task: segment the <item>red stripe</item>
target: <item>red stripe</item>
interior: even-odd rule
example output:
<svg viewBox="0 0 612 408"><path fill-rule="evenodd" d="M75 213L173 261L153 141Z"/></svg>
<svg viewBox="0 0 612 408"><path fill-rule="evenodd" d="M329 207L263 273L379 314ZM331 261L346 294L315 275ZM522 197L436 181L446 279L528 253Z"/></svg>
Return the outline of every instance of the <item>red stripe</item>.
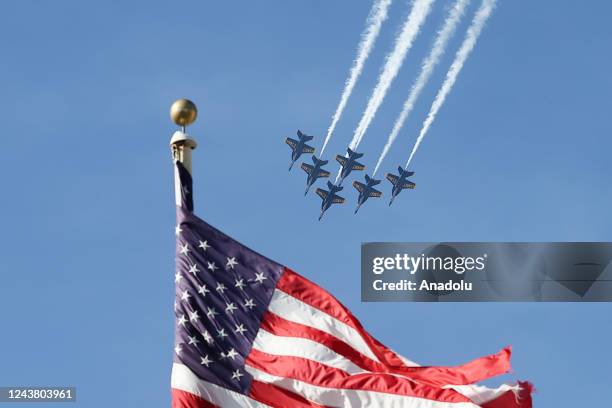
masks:
<svg viewBox="0 0 612 408"><path fill-rule="evenodd" d="M387 371L407 376L417 381L432 385L440 386L449 384L456 385L463 385L472 384L494 376L506 373L510 370L510 363L511 349L508 347L496 354L474 360L464 365L455 367L409 367L392 351L368 334L359 321L353 316L351 312L329 293L310 281L289 269L285 268L284 272L277 284L278 289L350 326L358 332L386 369L376 369L376 371ZM359 363L353 360L354 354L350 356L340 352L362 368L363 364L374 367L366 361Z"/></svg>
<svg viewBox="0 0 612 408"><path fill-rule="evenodd" d="M249 397L265 404L275 407L308 408L326 408L325 406L317 404L308 400L297 394L274 385L253 380L251 384Z"/></svg>
<svg viewBox="0 0 612 408"><path fill-rule="evenodd" d="M191 393L173 388L172 391L172 408L217 408L217 406Z"/></svg>
<svg viewBox="0 0 612 408"><path fill-rule="evenodd" d="M296 357L272 355L253 349L246 360L246 364L264 372L280 377L291 378L321 387L379 392L393 394L423 398L443 402L471 402L468 398L451 389L444 389L417 383L405 378L383 373L368 373L351 375L342 370L325 365L308 359Z"/></svg>
<svg viewBox="0 0 612 408"><path fill-rule="evenodd" d="M482 405L482 408L532 408L532 397L531 395L534 391L533 385L528 382L519 382L520 390L518 393L511 391L505 393L493 400Z"/></svg>

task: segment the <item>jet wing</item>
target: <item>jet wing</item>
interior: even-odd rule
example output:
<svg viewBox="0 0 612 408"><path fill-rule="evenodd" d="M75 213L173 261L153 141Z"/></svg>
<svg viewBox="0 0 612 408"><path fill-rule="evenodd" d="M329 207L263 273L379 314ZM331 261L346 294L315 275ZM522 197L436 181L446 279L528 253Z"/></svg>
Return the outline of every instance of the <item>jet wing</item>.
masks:
<svg viewBox="0 0 612 408"><path fill-rule="evenodd" d="M317 188L316 193L318 195L324 200L326 199L329 193L329 192L320 188Z"/></svg>
<svg viewBox="0 0 612 408"><path fill-rule="evenodd" d="M365 189L366 186L362 183L357 181L354 181L353 184L354 188L360 193L362 193Z"/></svg>
<svg viewBox="0 0 612 408"><path fill-rule="evenodd" d="M352 167L352 170L363 170L365 169L365 165L361 164L362 163L355 162Z"/></svg>
<svg viewBox="0 0 612 408"><path fill-rule="evenodd" d="M336 156L336 161L338 161L342 167L345 167L348 161L348 159L343 156L339 155Z"/></svg>
<svg viewBox="0 0 612 408"><path fill-rule="evenodd" d="M289 145L292 149L293 150L295 150L298 144L298 141L294 139L290 138L286 138L285 143Z"/></svg>
<svg viewBox="0 0 612 408"><path fill-rule="evenodd" d="M386 177L394 186L396 184L399 178L399 177L393 174L387 172Z"/></svg>
<svg viewBox="0 0 612 408"><path fill-rule="evenodd" d="M322 178L329 177L330 173L329 171L324 170L320 170L320 171L317 177Z"/></svg>
<svg viewBox="0 0 612 408"><path fill-rule="evenodd" d="M345 202L345 199L342 197L338 195L334 195L332 202L336 204L341 204Z"/></svg>
<svg viewBox="0 0 612 408"><path fill-rule="evenodd" d="M402 185L402 189L414 189L416 185L413 182L409 181L405 181Z"/></svg>
<svg viewBox="0 0 612 408"><path fill-rule="evenodd" d="M375 189L371 189L368 195L370 197L381 197L383 193Z"/></svg>
<svg viewBox="0 0 612 408"><path fill-rule="evenodd" d="M303 153L313 153L315 152L315 148L311 146L307 145L304 145L303 150L302 148Z"/></svg>
<svg viewBox="0 0 612 408"><path fill-rule="evenodd" d="M314 168L313 166L306 163L302 163L301 166L302 169L309 175L311 174Z"/></svg>

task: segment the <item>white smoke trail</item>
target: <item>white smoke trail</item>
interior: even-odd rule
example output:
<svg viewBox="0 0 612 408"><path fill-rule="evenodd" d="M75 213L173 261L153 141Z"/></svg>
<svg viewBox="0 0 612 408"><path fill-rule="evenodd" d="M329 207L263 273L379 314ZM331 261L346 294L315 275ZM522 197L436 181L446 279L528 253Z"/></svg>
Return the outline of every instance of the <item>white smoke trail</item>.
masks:
<svg viewBox="0 0 612 408"><path fill-rule="evenodd" d="M435 0L414 0L412 8L400 32L396 38L394 48L391 53L387 55L385 64L379 76L377 84L372 93L367 106L357 127L349 147L354 150L358 146L377 111L384 99L389 88L400 69L406 56L419 32L421 27L430 11L431 7Z"/></svg>
<svg viewBox="0 0 612 408"><path fill-rule="evenodd" d="M484 26L495 6L497 0L483 0L481 5L477 11L471 24L467 31L464 41L459 49L442 85L436 96L428 114L424 122L421 130L406 164L407 169L413 157L427 132L435 119L438 112L452 88L465 62L473 49Z"/></svg>
<svg viewBox="0 0 612 408"><path fill-rule="evenodd" d="M365 63L370 53L379 34L382 24L387 18L387 12L392 0L376 0L373 5L366 22L366 28L361 37L361 40L358 46L357 56L353 62L351 69L341 96L339 104L332 118L332 122L327 131L327 134L320 152L321 157L331 137L340 118L357 81L363 69Z"/></svg>
<svg viewBox="0 0 612 408"><path fill-rule="evenodd" d="M431 49L427 57L423 60L420 73L411 88L409 95L404 104L403 109L397 119L380 156L378 160L372 176L376 174L381 164L397 137L404 124L414 107L415 103L431 76L440 59L444 53L448 42L453 35L460 20L470 0L457 0L451 9L448 16L445 21L442 28L438 33Z"/></svg>

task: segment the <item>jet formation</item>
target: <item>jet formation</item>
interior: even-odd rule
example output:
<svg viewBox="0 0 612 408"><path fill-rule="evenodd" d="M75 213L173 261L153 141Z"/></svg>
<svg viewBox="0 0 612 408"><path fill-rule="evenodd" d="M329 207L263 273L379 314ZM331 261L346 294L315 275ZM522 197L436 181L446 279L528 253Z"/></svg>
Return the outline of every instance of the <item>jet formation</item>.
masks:
<svg viewBox="0 0 612 408"><path fill-rule="evenodd" d="M348 147L346 155L336 155L336 160L341 167L336 184L327 181L328 190L317 188L316 193L322 200L319 220L321 220L325 212L334 204L343 204L346 199L335 193L343 191L342 182L354 171L363 171L366 166L356 160L363 158L363 153L358 153ZM297 132L298 140L288 137L285 141L292 150L289 170L290 172L295 162L304 154L313 154L311 158L313 165L302 161L301 167L307 174L305 196L313 184L320 178L327 178L331 173L323 168L329 161L314 156L315 148L307 144L314 137L305 134L299 130ZM365 174L365 183L354 181L352 186L358 191L357 206L353 214L356 214L362 205L370 198L381 198L382 192L373 187L381 183L381 180L377 180ZM392 185L390 206L399 193L405 189L414 189L416 185L407 178L415 174L398 166L399 175L387 173L386 177Z"/></svg>

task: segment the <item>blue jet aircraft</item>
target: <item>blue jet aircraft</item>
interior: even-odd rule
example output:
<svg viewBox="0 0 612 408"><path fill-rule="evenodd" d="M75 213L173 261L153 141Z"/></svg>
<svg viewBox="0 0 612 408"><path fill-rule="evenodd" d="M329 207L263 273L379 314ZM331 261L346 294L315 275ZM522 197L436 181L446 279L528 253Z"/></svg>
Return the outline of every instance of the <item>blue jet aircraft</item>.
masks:
<svg viewBox="0 0 612 408"><path fill-rule="evenodd" d="M335 185L328 181L327 184L329 191L317 187L316 194L322 198L321 212L319 217L319 221L321 220L326 210L330 208L332 204L341 204L345 202L344 198L336 194L337 192L342 191L343 187Z"/></svg>
<svg viewBox="0 0 612 408"><path fill-rule="evenodd" d="M355 152L349 148L347 148L348 158L341 155L336 155L336 160L340 163L341 167L340 179L337 186L340 186L345 178L354 170L364 170L365 166L362 164L355 161L363 156L363 154Z"/></svg>
<svg viewBox="0 0 612 408"><path fill-rule="evenodd" d="M301 163L301 168L308 174L307 179L307 186L304 196L308 193L310 187L315 183L318 178L324 178L329 177L330 174L331 173L321 168L328 163L328 161L319 159L313 154L312 159L314 166L306 163Z"/></svg>
<svg viewBox="0 0 612 408"><path fill-rule="evenodd" d="M389 173L386 174L386 178L392 183L392 196L389 205L390 207L395 197L404 189L414 189L416 185L412 182L406 179L411 176L415 173L405 170L400 166L398 168L399 176Z"/></svg>
<svg viewBox="0 0 612 408"><path fill-rule="evenodd" d="M359 192L357 209L355 209L354 214L356 214L362 204L364 204L367 199L371 197L382 197L382 192L375 189L373 186L377 185L382 181L371 178L366 174L365 177L366 185L358 181L354 181L353 185L358 192Z"/></svg>
<svg viewBox="0 0 612 408"><path fill-rule="evenodd" d="M299 158L303 153L314 153L315 148L305 143L313 139L313 136L309 136L305 134L298 130L297 133L299 140L296 140L288 137L285 142L291 147L292 151L291 160L292 160L289 167L289 171L291 171L293 165Z"/></svg>

